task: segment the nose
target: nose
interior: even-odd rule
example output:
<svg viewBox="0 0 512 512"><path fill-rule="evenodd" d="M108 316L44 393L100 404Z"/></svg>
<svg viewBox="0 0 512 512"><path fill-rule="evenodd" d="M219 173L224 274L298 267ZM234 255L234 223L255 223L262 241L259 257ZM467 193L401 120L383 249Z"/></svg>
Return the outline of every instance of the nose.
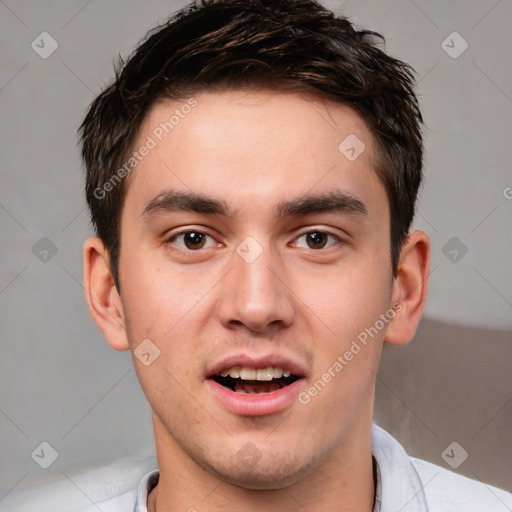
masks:
<svg viewBox="0 0 512 512"><path fill-rule="evenodd" d="M224 327L241 331L245 330L269 335L293 323L295 312L292 289L286 282L286 270L282 261L269 247L264 249L260 246L261 253L254 259L255 254L244 254L242 250L233 254L233 268L220 283L221 287L218 302L217 312L220 320ZM256 249L252 245L251 252Z"/></svg>

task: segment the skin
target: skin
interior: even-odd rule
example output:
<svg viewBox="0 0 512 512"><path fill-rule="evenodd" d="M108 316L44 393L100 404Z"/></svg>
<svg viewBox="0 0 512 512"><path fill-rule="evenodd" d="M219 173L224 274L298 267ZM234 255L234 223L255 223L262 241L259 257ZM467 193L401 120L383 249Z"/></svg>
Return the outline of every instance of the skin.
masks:
<svg viewBox="0 0 512 512"><path fill-rule="evenodd" d="M147 338L160 349L160 356L148 367L133 357L141 385L152 408L160 481L148 500L149 511L205 510L274 511L371 511L374 498L371 447L371 428L376 374L383 343L404 344L413 337L426 300L429 265L429 239L420 231L410 233L402 250L398 272L392 274L389 243L390 221L387 194L375 171L374 141L363 121L350 107L302 95L258 91L226 91L196 95L197 106L141 161L131 175L121 218L120 295L113 284L108 252L98 238L89 238L84 247L84 281L90 313L113 348L132 351ZM307 391L351 345L352 341L398 301L400 309L378 334L306 405L294 399L282 412L260 416L242 416L228 411L205 386L206 369L226 355L241 351L253 355L280 353L302 363L306 374L301 391ZM328 194L337 190L363 202L367 213L338 211L278 217L276 205L306 195ZM143 211L158 194L170 190L196 193L225 202L233 216L157 209L144 216ZM138 147L186 101L164 101L152 107L140 130ZM359 158L351 162L337 148L349 134L355 134L366 146ZM235 250L250 235L263 251L256 260L248 264ZM172 237L186 229L207 234L203 248L187 248L184 237ZM261 457L255 464L244 464L237 454L250 442ZM317 248L306 234L314 231L325 246Z"/></svg>

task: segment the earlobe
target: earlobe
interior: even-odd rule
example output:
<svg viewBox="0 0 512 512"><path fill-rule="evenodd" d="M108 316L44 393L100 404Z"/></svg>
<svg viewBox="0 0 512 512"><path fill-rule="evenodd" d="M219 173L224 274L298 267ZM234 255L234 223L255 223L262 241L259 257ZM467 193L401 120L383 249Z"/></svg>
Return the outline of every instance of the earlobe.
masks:
<svg viewBox="0 0 512 512"><path fill-rule="evenodd" d="M397 273L394 279L393 290L393 304L400 303L400 310L390 323L387 330L385 339L388 343L398 345L408 343L413 337L422 315L426 301L428 289L428 280L430 268L430 242L428 237L422 230L409 233L401 251L400 260Z"/></svg>
<svg viewBox="0 0 512 512"><path fill-rule="evenodd" d="M114 282L109 263L109 253L99 237L92 237L85 242L83 251L84 267L83 283L86 299L91 316L106 338L110 346L116 350L126 350L130 348L125 326L124 314L120 297Z"/></svg>

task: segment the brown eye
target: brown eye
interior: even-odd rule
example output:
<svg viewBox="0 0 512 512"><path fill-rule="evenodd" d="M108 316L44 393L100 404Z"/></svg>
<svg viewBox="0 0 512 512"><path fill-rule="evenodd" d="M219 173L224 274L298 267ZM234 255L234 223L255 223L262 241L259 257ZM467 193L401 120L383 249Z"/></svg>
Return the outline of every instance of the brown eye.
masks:
<svg viewBox="0 0 512 512"><path fill-rule="evenodd" d="M199 251L217 247L218 245L213 237L207 233L191 229L189 230L182 231L171 236L165 243L168 246L173 246L178 248L183 251L194 252L199 252Z"/></svg>
<svg viewBox="0 0 512 512"><path fill-rule="evenodd" d="M315 231L305 234L308 247L312 249L321 249L326 245L327 241L328 235L325 233Z"/></svg>
<svg viewBox="0 0 512 512"><path fill-rule="evenodd" d="M204 234L199 232L191 231L192 232L187 232L183 234L183 240L184 244L189 250L202 249L206 242L206 238Z"/></svg>
<svg viewBox="0 0 512 512"><path fill-rule="evenodd" d="M316 250L327 249L340 243L341 241L339 237L329 232L312 230L314 231L305 232L295 240L294 245L295 247L305 249L311 249Z"/></svg>

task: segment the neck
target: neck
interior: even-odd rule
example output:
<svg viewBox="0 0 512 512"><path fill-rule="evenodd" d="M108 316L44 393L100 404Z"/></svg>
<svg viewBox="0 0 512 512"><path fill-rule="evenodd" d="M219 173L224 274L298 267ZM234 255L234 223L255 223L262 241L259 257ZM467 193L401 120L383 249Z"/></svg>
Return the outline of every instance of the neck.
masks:
<svg viewBox="0 0 512 512"><path fill-rule="evenodd" d="M159 420L154 415L155 435L160 473L159 485L150 493L148 501L148 512L171 512L187 510L194 511L206 510L213 512L234 508L240 512L259 512L263 509L270 512L294 512L299 509L314 512L333 510L340 512L372 512L374 500L374 480L371 447L371 410L369 420L367 415L362 415L354 422L342 443L333 449L330 455L309 473L298 479L295 483L283 488L259 490L249 489L224 481L211 472L201 467L188 457L173 440Z"/></svg>

